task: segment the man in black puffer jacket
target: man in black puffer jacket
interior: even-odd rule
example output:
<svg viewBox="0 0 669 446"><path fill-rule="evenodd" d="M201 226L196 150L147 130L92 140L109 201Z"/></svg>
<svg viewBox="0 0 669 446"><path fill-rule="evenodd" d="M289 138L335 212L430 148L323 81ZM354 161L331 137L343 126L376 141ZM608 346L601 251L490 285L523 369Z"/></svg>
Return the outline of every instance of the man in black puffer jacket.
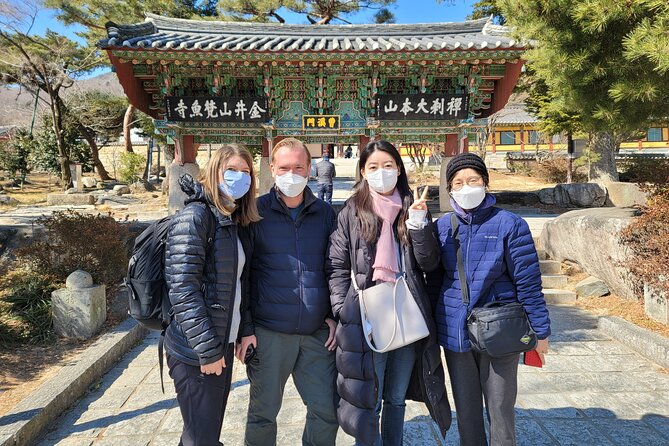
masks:
<svg viewBox="0 0 669 446"><path fill-rule="evenodd" d="M335 228L335 213L329 205L314 197L313 193L306 187L310 164L310 155L303 143L293 138L281 140L273 149L270 166L275 179L275 187L267 194L258 199L258 209L263 219L250 227L250 235L253 253L251 260L251 299L252 329L256 336L243 336L238 358L249 344L257 345L257 356L246 366L251 387L245 444L253 446L276 445L276 417L281 407L284 386L291 375L307 409L307 418L302 439L303 445L334 445L338 428L335 410L335 384L336 374L334 353L335 345L334 338L335 324L330 315L330 296L324 268L329 236ZM249 333L248 326L242 332Z"/></svg>

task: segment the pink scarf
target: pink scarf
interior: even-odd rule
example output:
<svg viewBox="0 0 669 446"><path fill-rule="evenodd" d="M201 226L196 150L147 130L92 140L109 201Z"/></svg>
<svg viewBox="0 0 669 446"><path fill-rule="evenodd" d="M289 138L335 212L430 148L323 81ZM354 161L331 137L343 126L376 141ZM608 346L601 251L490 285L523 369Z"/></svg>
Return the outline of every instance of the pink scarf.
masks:
<svg viewBox="0 0 669 446"><path fill-rule="evenodd" d="M377 245L375 260L373 265L374 271L372 279L390 282L396 282L396 275L400 272L394 235L393 230L393 224L402 207L402 200L397 189L389 196L384 196L370 189L371 196L376 214L382 219L382 224L381 233Z"/></svg>

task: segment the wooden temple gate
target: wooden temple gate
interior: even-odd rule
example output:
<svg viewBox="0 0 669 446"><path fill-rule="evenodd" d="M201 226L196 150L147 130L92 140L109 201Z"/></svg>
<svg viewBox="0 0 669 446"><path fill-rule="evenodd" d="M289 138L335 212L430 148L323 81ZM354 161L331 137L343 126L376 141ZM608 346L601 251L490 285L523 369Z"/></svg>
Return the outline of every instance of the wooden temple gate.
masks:
<svg viewBox="0 0 669 446"><path fill-rule="evenodd" d="M157 120L157 127L175 142L175 161L170 168L170 191L180 172L198 170L195 160L198 145L205 143L240 143L261 149L260 191L265 192L271 185L267 159L272 146L282 138L294 135L308 143L364 144L373 139L386 139L394 143L442 143L446 157L468 150L468 135L485 126L486 117L504 107L520 74L524 45L506 36L506 30L484 19L459 23L368 25L288 25L184 20L148 15L145 23L130 25L107 24L108 38L98 43L108 54L126 94L133 105ZM171 208L183 198L170 196Z"/></svg>

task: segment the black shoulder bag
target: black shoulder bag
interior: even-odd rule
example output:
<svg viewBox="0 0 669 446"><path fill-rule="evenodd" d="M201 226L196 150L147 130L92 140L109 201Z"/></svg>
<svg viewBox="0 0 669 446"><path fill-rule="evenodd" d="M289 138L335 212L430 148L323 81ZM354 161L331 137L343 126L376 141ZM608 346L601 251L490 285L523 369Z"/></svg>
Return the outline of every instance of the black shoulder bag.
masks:
<svg viewBox="0 0 669 446"><path fill-rule="evenodd" d="M469 293L460 244L458 217L452 212L451 219L453 236L456 252L458 274L461 286L463 303L468 312L467 319L467 326L471 345L473 350L494 357L500 357L508 355L517 354L535 349L537 344L537 337L529 322L527 315L522 305L518 302L506 302L494 301L473 309L469 312Z"/></svg>

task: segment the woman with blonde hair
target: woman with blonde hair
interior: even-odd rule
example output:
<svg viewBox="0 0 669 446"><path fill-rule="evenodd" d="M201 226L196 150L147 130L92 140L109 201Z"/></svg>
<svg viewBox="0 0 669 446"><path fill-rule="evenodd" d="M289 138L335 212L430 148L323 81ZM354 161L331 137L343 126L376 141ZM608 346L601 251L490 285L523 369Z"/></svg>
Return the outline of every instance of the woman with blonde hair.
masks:
<svg viewBox="0 0 669 446"><path fill-rule="evenodd" d="M184 208L174 216L167 236L165 254L165 274L171 306L171 321L165 332L165 346L170 374L173 380L184 424L180 444L186 446L220 445L219 439L230 386L235 343L244 332L247 321L242 321L240 309L248 303L248 264L246 260L250 254L242 229L260 219L256 206L255 178L251 154L245 148L235 145L228 145L215 152L197 182L189 174L181 177L180 186L188 196Z"/></svg>

